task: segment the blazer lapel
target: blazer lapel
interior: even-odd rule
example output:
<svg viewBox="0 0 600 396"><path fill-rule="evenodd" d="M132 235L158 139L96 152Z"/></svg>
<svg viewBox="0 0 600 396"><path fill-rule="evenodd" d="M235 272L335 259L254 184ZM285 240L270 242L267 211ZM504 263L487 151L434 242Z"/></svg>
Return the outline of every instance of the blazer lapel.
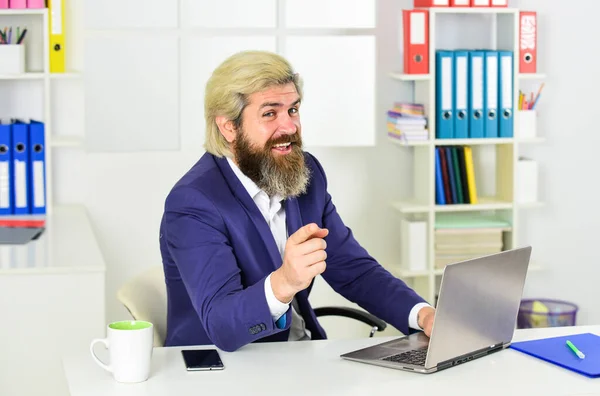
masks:
<svg viewBox="0 0 600 396"><path fill-rule="evenodd" d="M290 198L285 201L286 225L288 233L288 237L297 231L302 225L302 220L299 206L297 198Z"/></svg>
<svg viewBox="0 0 600 396"><path fill-rule="evenodd" d="M282 263L282 259L275 241L270 229L268 225L257 206L244 187L227 162L225 158L214 157L217 164L234 194L236 198L251 219L263 241L271 259L274 269L279 268Z"/></svg>
<svg viewBox="0 0 600 396"><path fill-rule="evenodd" d="M286 221L286 225L288 233L288 237L295 233L297 230L303 226L301 214L298 201L296 198L290 198L285 201ZM308 293L306 289L297 294L298 300L307 299L308 297Z"/></svg>

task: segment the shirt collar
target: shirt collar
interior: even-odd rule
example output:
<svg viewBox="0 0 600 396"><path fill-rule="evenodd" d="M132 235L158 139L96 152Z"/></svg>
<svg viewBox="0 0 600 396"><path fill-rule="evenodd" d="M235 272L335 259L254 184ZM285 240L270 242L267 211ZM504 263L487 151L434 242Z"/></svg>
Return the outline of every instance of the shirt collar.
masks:
<svg viewBox="0 0 600 396"><path fill-rule="evenodd" d="M231 168L247 191L252 199L254 200L257 195L262 191L267 197L267 194L262 190L247 176L243 173L231 158L227 157L226 158ZM283 200L282 196L276 195L274 197L270 197L270 202L279 202Z"/></svg>

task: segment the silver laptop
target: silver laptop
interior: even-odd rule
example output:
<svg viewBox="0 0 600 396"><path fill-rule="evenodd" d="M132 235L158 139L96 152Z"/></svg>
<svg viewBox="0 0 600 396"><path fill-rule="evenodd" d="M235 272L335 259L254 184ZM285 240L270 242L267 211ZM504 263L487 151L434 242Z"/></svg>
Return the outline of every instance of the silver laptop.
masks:
<svg viewBox="0 0 600 396"><path fill-rule="evenodd" d="M423 373L431 373L473 360L504 349L510 345L516 325L516 321L531 255L531 247L529 246L448 265L444 269L438 299L434 324L430 338L420 331L404 337L341 355L344 359L397 369Z"/></svg>

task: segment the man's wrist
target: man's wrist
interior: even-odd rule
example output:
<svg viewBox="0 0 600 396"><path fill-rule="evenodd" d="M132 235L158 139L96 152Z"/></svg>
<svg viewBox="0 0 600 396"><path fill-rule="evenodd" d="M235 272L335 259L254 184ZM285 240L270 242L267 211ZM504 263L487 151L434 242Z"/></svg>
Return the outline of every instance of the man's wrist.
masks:
<svg viewBox="0 0 600 396"><path fill-rule="evenodd" d="M289 304L283 303L276 298L273 292L271 284L271 280L272 274L271 274L265 278L264 288L265 294L266 299L269 310L274 321L277 322L289 309Z"/></svg>
<svg viewBox="0 0 600 396"><path fill-rule="evenodd" d="M284 279L279 269L271 273L271 285L274 296L281 302L285 304L289 304L292 300L295 294L287 284Z"/></svg>
<svg viewBox="0 0 600 396"><path fill-rule="evenodd" d="M426 318L430 315L435 313L435 309L430 306L427 306L422 308L418 311L417 318L417 323L420 328L424 328L424 322Z"/></svg>

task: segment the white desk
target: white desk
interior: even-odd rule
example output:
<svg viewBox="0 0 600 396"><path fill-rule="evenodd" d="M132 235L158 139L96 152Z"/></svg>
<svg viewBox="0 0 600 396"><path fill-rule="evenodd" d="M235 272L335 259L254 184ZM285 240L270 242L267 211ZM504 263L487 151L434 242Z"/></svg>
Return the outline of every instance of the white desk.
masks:
<svg viewBox="0 0 600 396"><path fill-rule="evenodd" d="M600 379L590 379L509 349L452 368L428 375L400 371L342 360L340 354L387 340L388 338L335 341L334 340L261 344L252 344L232 353L220 352L226 369L212 372L186 372L180 353L181 348L154 348L152 378L141 384L118 384L108 374L94 363L85 349L64 359L66 379L72 396L233 395L275 395L279 396L306 395L456 395L555 395L600 394ZM584 332L600 333L600 326L519 330L515 333L515 341Z"/></svg>
<svg viewBox="0 0 600 396"><path fill-rule="evenodd" d="M39 239L24 245L0 245L0 395L65 395L67 391L61 363L61 352L78 351L88 346L92 337L105 336L105 264L85 209L79 206L54 207L53 213L46 217L46 229Z"/></svg>

